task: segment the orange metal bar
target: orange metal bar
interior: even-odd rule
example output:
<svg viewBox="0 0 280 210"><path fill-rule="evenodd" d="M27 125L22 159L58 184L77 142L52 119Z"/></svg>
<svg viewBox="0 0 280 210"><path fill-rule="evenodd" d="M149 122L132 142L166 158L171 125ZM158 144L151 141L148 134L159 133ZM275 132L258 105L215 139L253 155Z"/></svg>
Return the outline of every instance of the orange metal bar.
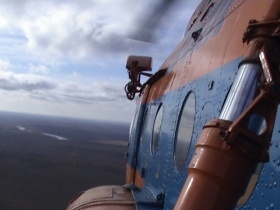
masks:
<svg viewBox="0 0 280 210"><path fill-rule="evenodd" d="M279 81L272 81L270 74L279 74L271 71L266 73L267 80L263 85L262 89L251 105L236 121L232 122L219 119L213 120L205 126L196 147L195 153L189 166L189 170L187 179L175 206L174 210L202 210L200 209L215 210L234 209L238 200L244 193L250 178L254 172L259 161L260 162L267 161L266 156L274 122L279 101L279 91L276 91L275 85L279 88ZM274 38L274 28L267 28L257 27L257 31L247 31L245 34L248 45L248 49L244 62L260 62L259 56L267 46L272 53L277 43ZM259 114L264 117L267 127L264 134L254 134L248 130L248 119L255 113ZM280 2L276 0L272 0L269 5L266 14L260 22L266 23L268 21L277 21L280 16ZM268 114L261 109L271 109ZM277 67L280 62L276 61Z"/></svg>
<svg viewBox="0 0 280 210"><path fill-rule="evenodd" d="M234 209L235 205L239 198L245 190L248 182L256 167L256 161L251 160L246 157L241 155L237 152L229 147L226 142L221 140L220 133L221 130L227 130L231 123L227 121L219 120L215 120L206 125L196 146L195 154L189 166L189 174L180 196L174 209L179 210L185 209L188 210L199 210L204 209L211 210Z"/></svg>

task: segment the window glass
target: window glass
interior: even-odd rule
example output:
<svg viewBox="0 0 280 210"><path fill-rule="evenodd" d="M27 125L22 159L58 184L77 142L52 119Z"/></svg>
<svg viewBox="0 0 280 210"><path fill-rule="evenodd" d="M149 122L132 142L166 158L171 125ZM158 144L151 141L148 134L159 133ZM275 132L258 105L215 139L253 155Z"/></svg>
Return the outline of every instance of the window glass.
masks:
<svg viewBox="0 0 280 210"><path fill-rule="evenodd" d="M195 111L195 96L193 92L190 92L187 96L182 107L180 115L180 119L178 121L176 137L175 142L175 149L174 156L177 170L180 171L182 170L186 161L187 156L192 136L193 130Z"/></svg>
<svg viewBox="0 0 280 210"><path fill-rule="evenodd" d="M147 115L148 117L148 108L146 108L144 112L143 120L142 121L141 133L140 137L142 141L143 140L144 136L146 133L147 123L148 119Z"/></svg>
<svg viewBox="0 0 280 210"><path fill-rule="evenodd" d="M129 144L131 143L133 135L135 135L136 125L137 127L137 122L139 114L139 108L137 108L137 109L134 116L132 121L130 125L129 134Z"/></svg>
<svg viewBox="0 0 280 210"><path fill-rule="evenodd" d="M161 127L162 116L163 112L162 109L162 105L160 105L157 112L156 118L154 124L153 131L153 135L151 144L151 148L152 154L154 154L156 150L158 145L159 135Z"/></svg>

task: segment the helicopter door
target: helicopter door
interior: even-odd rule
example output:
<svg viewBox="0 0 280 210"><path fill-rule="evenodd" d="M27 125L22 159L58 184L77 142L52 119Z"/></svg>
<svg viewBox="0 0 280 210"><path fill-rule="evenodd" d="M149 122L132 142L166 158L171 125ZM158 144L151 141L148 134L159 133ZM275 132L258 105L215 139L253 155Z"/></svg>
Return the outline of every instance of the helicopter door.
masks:
<svg viewBox="0 0 280 210"><path fill-rule="evenodd" d="M150 86L146 85L142 94L140 94L138 101L138 103L134 117L130 127L130 131L128 147L128 151L126 154L126 158L127 162L126 167L126 183L128 188L130 186L128 185L134 186L134 183L140 183L137 180L139 176L136 173L137 158L138 154L139 145L140 137L142 126L143 118L146 106L145 103L149 94Z"/></svg>
<svg viewBox="0 0 280 210"><path fill-rule="evenodd" d="M137 102L137 106L134 118L131 124L130 130L128 150L125 157L127 161L126 168L126 188L137 187L143 187L144 183L142 178L141 171L136 171L139 148L141 137L141 132L143 128L145 112L147 104L147 101L151 87L155 83L161 78L165 75L167 69L161 69L156 73L149 78L141 88L140 94Z"/></svg>

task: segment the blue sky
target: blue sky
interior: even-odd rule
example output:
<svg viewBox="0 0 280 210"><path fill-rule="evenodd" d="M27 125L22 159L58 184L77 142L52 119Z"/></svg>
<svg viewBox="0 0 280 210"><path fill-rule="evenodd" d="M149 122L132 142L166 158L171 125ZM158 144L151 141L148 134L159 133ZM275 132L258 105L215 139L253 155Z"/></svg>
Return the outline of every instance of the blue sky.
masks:
<svg viewBox="0 0 280 210"><path fill-rule="evenodd" d="M64 116L129 122L133 116L136 102L127 100L123 88L128 81L125 65L128 55L145 55L153 57L153 73L157 70L182 37L189 18L199 2L194 0L187 1L179 0L162 20L160 26L155 29L157 43L148 43L129 39L128 35L139 19L148 15L148 11L157 5L161 0L78 0L2 0L0 4L0 95L1 99L0 110Z"/></svg>

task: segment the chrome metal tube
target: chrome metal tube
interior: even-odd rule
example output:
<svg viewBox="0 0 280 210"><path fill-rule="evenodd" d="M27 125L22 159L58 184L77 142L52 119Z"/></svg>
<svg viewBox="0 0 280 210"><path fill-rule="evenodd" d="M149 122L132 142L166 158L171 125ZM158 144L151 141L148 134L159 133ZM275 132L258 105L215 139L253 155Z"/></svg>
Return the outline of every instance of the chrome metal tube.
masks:
<svg viewBox="0 0 280 210"><path fill-rule="evenodd" d="M239 69L235 80L232 86L221 113L219 118L224 120L233 121L245 110L252 101L254 98L258 82L259 75L261 71L261 67L259 65L255 64L242 64Z"/></svg>

